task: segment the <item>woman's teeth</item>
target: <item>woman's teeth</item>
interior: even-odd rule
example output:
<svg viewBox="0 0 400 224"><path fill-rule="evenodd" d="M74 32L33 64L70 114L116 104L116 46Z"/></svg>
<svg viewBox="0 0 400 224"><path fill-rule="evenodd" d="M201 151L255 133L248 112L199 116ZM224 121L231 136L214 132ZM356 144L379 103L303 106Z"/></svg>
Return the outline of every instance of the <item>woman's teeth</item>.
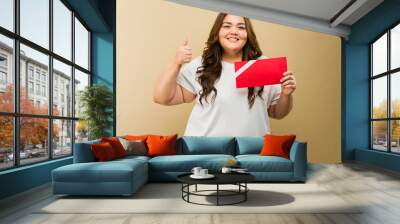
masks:
<svg viewBox="0 0 400 224"><path fill-rule="evenodd" d="M236 38L226 38L231 42L237 42L239 40Z"/></svg>

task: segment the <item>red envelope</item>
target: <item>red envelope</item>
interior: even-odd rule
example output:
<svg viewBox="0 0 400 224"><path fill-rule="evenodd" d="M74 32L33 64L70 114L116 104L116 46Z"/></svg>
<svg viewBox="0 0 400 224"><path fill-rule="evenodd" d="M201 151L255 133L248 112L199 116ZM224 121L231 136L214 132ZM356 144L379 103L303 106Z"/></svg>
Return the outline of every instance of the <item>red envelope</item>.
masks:
<svg viewBox="0 0 400 224"><path fill-rule="evenodd" d="M287 62L286 57L280 57L278 58L262 59L246 61L239 62L235 62L236 84L236 88L243 88L261 86L267 85L280 84L280 81L283 77L283 73L287 71Z"/></svg>

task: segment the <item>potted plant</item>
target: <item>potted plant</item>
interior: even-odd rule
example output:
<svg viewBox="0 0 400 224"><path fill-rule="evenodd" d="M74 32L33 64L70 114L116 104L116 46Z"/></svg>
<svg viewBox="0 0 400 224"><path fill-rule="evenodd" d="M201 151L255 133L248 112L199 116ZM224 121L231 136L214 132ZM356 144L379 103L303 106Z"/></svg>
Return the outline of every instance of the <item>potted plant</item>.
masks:
<svg viewBox="0 0 400 224"><path fill-rule="evenodd" d="M87 87L79 94L80 96L79 105L82 109L82 113L81 118L83 121L79 122L80 126L84 125L87 127L88 135L89 140L110 136L110 134L107 130L111 127L112 123L113 105L113 95L107 86L100 84L96 84Z"/></svg>

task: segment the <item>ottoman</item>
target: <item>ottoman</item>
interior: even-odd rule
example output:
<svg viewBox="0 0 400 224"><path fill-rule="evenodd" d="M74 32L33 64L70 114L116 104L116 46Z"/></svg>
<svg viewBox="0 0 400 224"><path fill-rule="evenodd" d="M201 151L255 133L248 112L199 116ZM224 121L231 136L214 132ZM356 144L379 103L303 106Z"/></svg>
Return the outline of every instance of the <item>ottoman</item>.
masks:
<svg viewBox="0 0 400 224"><path fill-rule="evenodd" d="M146 160L128 158L119 160L103 162L76 163L60 167L52 171L53 187L53 193L56 194L81 195L131 195L137 191L141 186L147 182L148 178L148 165Z"/></svg>

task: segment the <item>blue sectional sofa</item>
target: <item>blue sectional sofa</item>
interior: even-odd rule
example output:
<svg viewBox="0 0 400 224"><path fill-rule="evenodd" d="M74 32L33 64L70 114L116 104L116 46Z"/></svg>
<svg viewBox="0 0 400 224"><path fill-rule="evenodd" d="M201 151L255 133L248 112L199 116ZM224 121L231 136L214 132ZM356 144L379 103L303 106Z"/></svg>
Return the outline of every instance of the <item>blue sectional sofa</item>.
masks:
<svg viewBox="0 0 400 224"><path fill-rule="evenodd" d="M290 182L305 182L307 165L307 144L297 141L291 146L290 159L273 156L262 156L258 155L263 145L263 137L193 137L185 136L178 139L176 143L177 155L152 157L140 156L128 156L121 159L105 162L96 162L90 148L91 144L99 143L99 141L92 141L75 144L74 163L56 169L52 171L53 194L84 195L130 195L134 193L148 181L158 182L163 181L175 181L178 175L189 172L194 167L199 166L208 169L212 172L217 172L231 159L236 160L241 167L246 169L256 177L256 181L267 182L285 181Z"/></svg>

